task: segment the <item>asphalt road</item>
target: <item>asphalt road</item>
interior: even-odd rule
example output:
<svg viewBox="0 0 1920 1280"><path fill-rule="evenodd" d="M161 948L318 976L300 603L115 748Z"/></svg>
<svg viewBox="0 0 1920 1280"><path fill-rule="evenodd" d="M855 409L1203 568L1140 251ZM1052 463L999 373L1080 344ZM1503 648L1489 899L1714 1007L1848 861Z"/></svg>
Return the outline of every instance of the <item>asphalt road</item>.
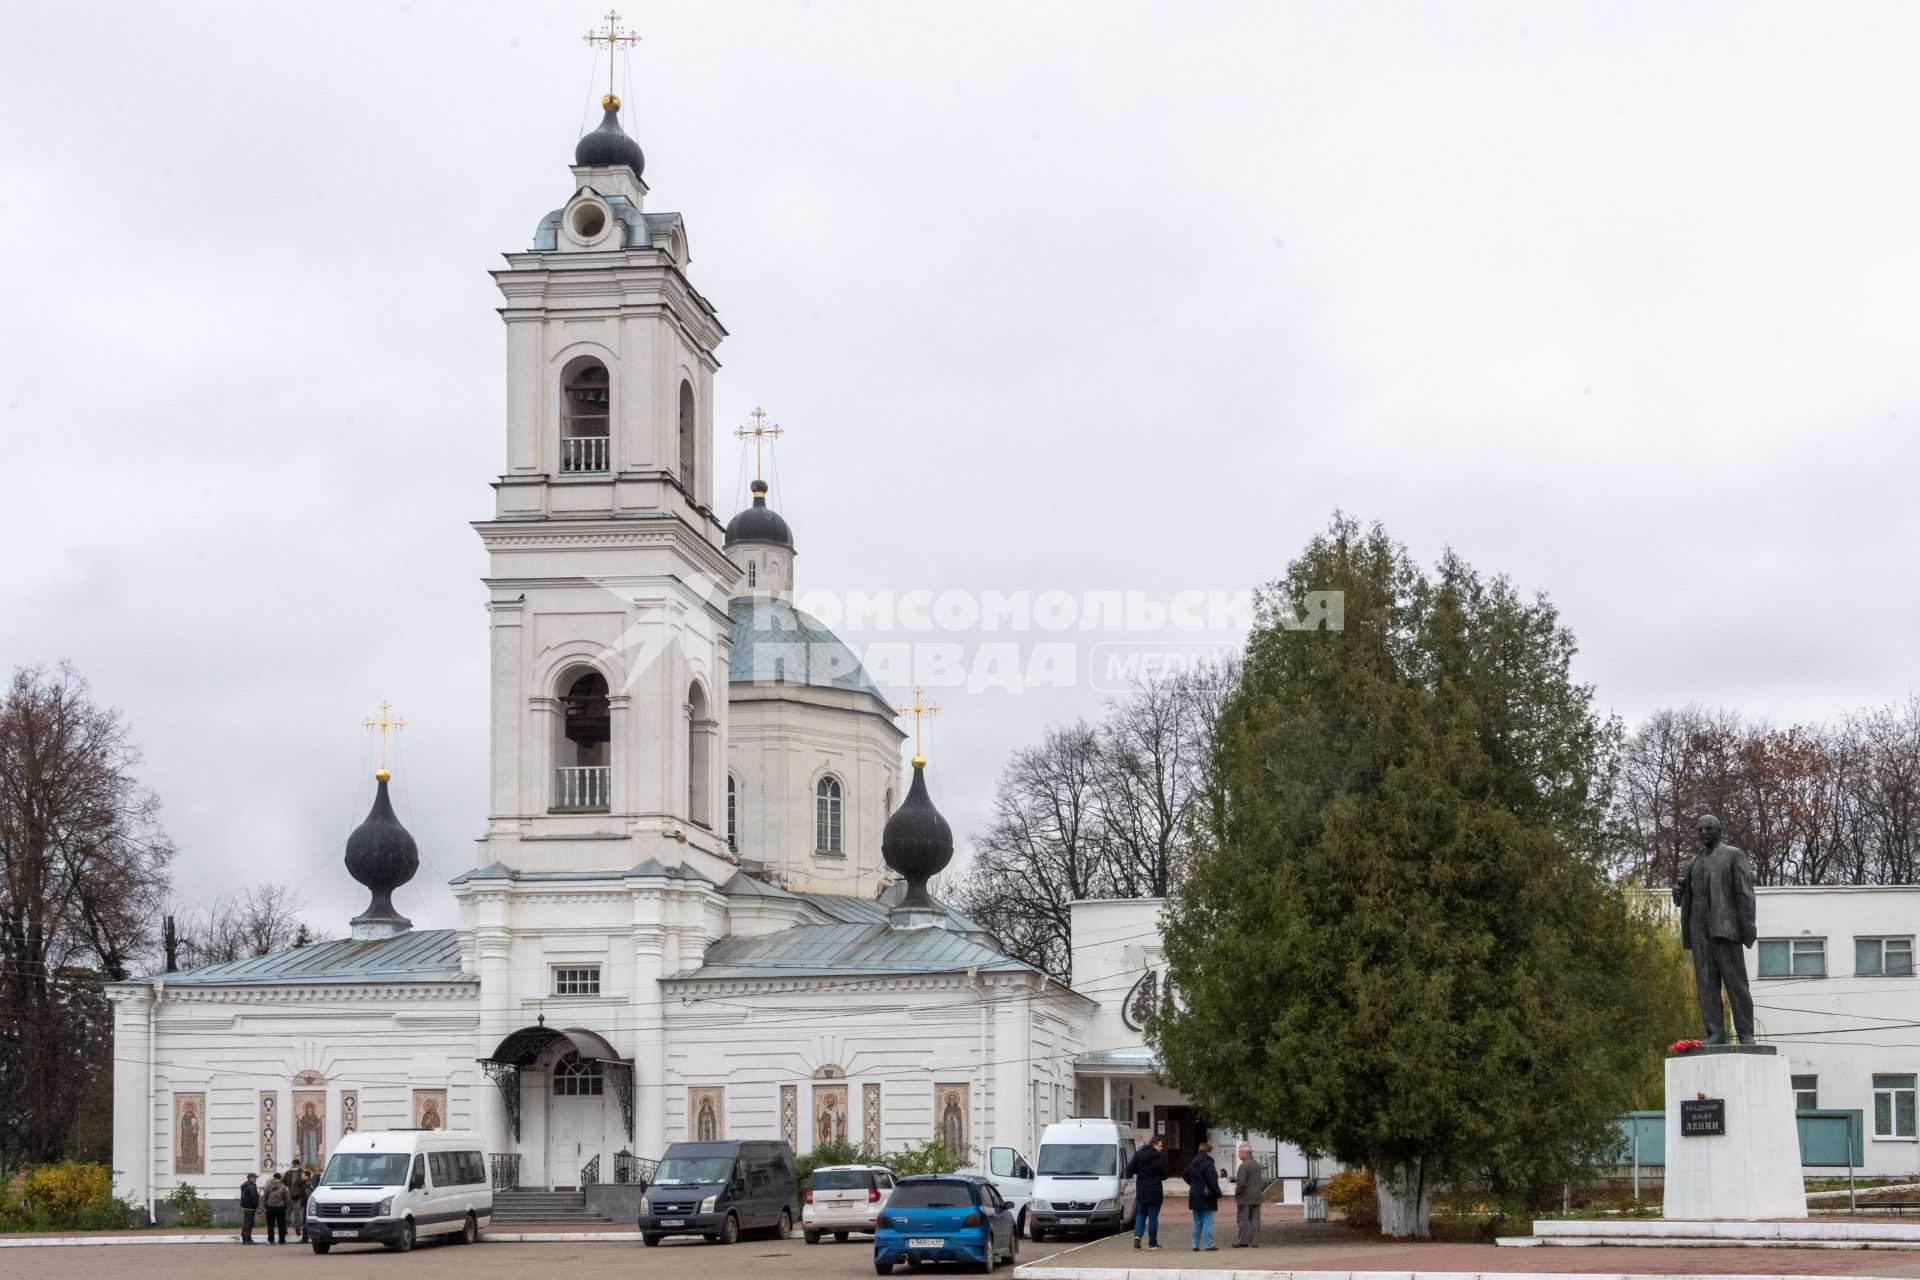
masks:
<svg viewBox="0 0 1920 1280"><path fill-rule="evenodd" d="M324 1257L299 1244L242 1246L238 1244L75 1246L0 1249L0 1280L99 1280L108 1276L130 1280L288 1280L292 1277L380 1278L384 1280L527 1280L531 1277L617 1277L632 1280L873 1280L871 1240L856 1237L844 1244L807 1245L797 1236L784 1241L744 1241L731 1247L673 1239L649 1250L637 1239L605 1243L483 1243L472 1247L425 1242L405 1256L377 1247L337 1247ZM1019 1253L1023 1264L1074 1246L1051 1241L1037 1245L1023 1238ZM940 1280L961 1270L941 1267L912 1274L925 1280ZM1003 1265L995 1274L1005 1280L1012 1271Z"/></svg>

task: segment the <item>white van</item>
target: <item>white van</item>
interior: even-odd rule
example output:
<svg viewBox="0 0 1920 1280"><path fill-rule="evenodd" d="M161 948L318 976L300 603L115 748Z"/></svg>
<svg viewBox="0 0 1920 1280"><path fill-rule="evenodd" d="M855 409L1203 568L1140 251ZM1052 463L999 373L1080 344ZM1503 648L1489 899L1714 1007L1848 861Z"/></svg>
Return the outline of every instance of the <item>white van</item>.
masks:
<svg viewBox="0 0 1920 1280"><path fill-rule="evenodd" d="M405 1129L348 1134L340 1138L308 1200L307 1231L314 1253L326 1254L334 1244L369 1242L405 1252L421 1237L444 1236L469 1245L490 1222L493 1209L487 1154L481 1138L474 1132Z"/></svg>
<svg viewBox="0 0 1920 1280"><path fill-rule="evenodd" d="M1047 1126L1042 1135L1028 1216L1030 1238L1039 1243L1051 1233L1114 1231L1133 1220L1134 1180L1125 1174L1135 1150L1132 1128L1122 1122L1101 1118L1076 1118Z"/></svg>

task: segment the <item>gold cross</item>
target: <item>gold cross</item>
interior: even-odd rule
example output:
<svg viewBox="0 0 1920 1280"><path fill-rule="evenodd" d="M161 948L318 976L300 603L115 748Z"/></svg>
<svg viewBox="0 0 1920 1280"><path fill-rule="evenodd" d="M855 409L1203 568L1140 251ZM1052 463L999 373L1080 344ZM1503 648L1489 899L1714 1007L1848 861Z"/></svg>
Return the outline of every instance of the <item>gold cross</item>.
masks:
<svg viewBox="0 0 1920 1280"><path fill-rule="evenodd" d="M938 713L941 709L937 704L923 703L921 686L914 686L912 702L896 707L897 714L904 715L911 714L914 718L915 753L912 762L913 766L917 768L924 766L926 762L921 751L921 738L922 720Z"/></svg>
<svg viewBox="0 0 1920 1280"><path fill-rule="evenodd" d="M375 776L380 781L387 781L391 776L386 767L386 753L387 737L390 732L396 733L406 725L403 719L391 718L389 714L389 704L383 700L379 719L367 718L363 721L363 727L369 730L378 732L380 739L380 767Z"/></svg>
<svg viewBox="0 0 1920 1280"><path fill-rule="evenodd" d="M777 424L769 428L765 424L766 412L762 408L756 407L749 416L753 418L755 423L753 428L739 427L733 434L743 441L749 438L753 439L755 450L756 480L761 479L761 448L763 440L776 439L784 434L783 429Z"/></svg>
<svg viewBox="0 0 1920 1280"><path fill-rule="evenodd" d="M591 31L583 38L590 46L607 45L609 54L609 74L608 91L603 101L603 107L618 111L620 104L615 92L614 63L616 47L622 44L630 46L636 45L641 39L637 34L630 33L619 27L620 15L611 9L604 18L605 31Z"/></svg>

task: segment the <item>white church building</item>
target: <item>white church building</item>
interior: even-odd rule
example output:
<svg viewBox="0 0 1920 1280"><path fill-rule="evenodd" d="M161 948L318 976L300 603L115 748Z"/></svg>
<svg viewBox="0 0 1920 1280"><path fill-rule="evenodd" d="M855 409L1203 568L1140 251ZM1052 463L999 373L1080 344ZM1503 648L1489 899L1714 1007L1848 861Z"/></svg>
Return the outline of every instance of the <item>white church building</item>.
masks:
<svg viewBox="0 0 1920 1280"><path fill-rule="evenodd" d="M417 869L416 845L394 815L384 768L372 811L347 843L346 868L373 893L347 939L115 985L114 1164L119 1195L154 1205L181 1182L228 1202L248 1172L321 1161L344 1133L407 1126L475 1128L487 1137L499 1186L585 1188L625 1184L672 1141L698 1137L784 1138L802 1152L831 1137L886 1149L939 1137L975 1156L998 1143L1032 1154L1042 1127L1076 1107L1076 1062L1101 1051L1088 1037L1100 1003L1001 953L986 932L924 894L953 847L917 759L903 787L895 713L843 643L793 605L794 539L756 481L751 505L723 526L713 508L712 388L723 327L691 279L684 219L648 209L643 157L608 97L604 121L577 144L571 193L499 271L508 369L506 452L492 517L474 525L487 551L492 680L490 808L472 868L451 880L458 927L415 931L389 898Z"/></svg>

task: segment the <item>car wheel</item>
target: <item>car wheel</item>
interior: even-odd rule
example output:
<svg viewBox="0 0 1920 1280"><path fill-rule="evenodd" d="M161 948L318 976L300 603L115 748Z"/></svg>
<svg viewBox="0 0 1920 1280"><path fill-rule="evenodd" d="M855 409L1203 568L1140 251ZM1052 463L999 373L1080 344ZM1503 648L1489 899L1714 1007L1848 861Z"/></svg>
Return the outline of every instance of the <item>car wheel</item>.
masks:
<svg viewBox="0 0 1920 1280"><path fill-rule="evenodd" d="M476 1215L469 1213L466 1218L461 1231L455 1238L455 1242L459 1244L470 1245L478 1242L479 1232Z"/></svg>
<svg viewBox="0 0 1920 1280"><path fill-rule="evenodd" d="M1014 1234L1016 1239L1027 1233L1029 1226L1029 1217L1027 1209L1023 1207L1020 1211L1016 1221Z"/></svg>
<svg viewBox="0 0 1920 1280"><path fill-rule="evenodd" d="M740 1228L737 1216L729 1212L724 1222L719 1238L720 1242L727 1245L732 1245L737 1243L740 1237Z"/></svg>
<svg viewBox="0 0 1920 1280"><path fill-rule="evenodd" d="M412 1250L417 1240L416 1225L410 1217L404 1221L401 1234L399 1240L391 1247L397 1251L405 1253Z"/></svg>
<svg viewBox="0 0 1920 1280"><path fill-rule="evenodd" d="M833 1234L836 1242L840 1243L844 1243L848 1241L850 1232L844 1231L835 1231Z"/></svg>
<svg viewBox="0 0 1920 1280"><path fill-rule="evenodd" d="M790 1209L783 1208L779 1219L775 1238L784 1240L790 1237L794 1225Z"/></svg>
<svg viewBox="0 0 1920 1280"><path fill-rule="evenodd" d="M1030 1225L1029 1237L1035 1244L1045 1242L1048 1234L1046 1230L1036 1225Z"/></svg>
<svg viewBox="0 0 1920 1280"><path fill-rule="evenodd" d="M887 1276L892 1274L894 1269L894 1264L876 1260L874 1264L874 1270L877 1275Z"/></svg>
<svg viewBox="0 0 1920 1280"><path fill-rule="evenodd" d="M314 1253L322 1255L326 1254L331 1247L330 1242L325 1242L317 1240L310 1241L311 1247Z"/></svg>
<svg viewBox="0 0 1920 1280"><path fill-rule="evenodd" d="M657 1233L642 1233L642 1238L643 1244L647 1247L657 1247L661 1242L662 1236Z"/></svg>
<svg viewBox="0 0 1920 1280"><path fill-rule="evenodd" d="M821 1234L818 1230L810 1229L803 1229L803 1240L808 1245L816 1245L820 1242Z"/></svg>

